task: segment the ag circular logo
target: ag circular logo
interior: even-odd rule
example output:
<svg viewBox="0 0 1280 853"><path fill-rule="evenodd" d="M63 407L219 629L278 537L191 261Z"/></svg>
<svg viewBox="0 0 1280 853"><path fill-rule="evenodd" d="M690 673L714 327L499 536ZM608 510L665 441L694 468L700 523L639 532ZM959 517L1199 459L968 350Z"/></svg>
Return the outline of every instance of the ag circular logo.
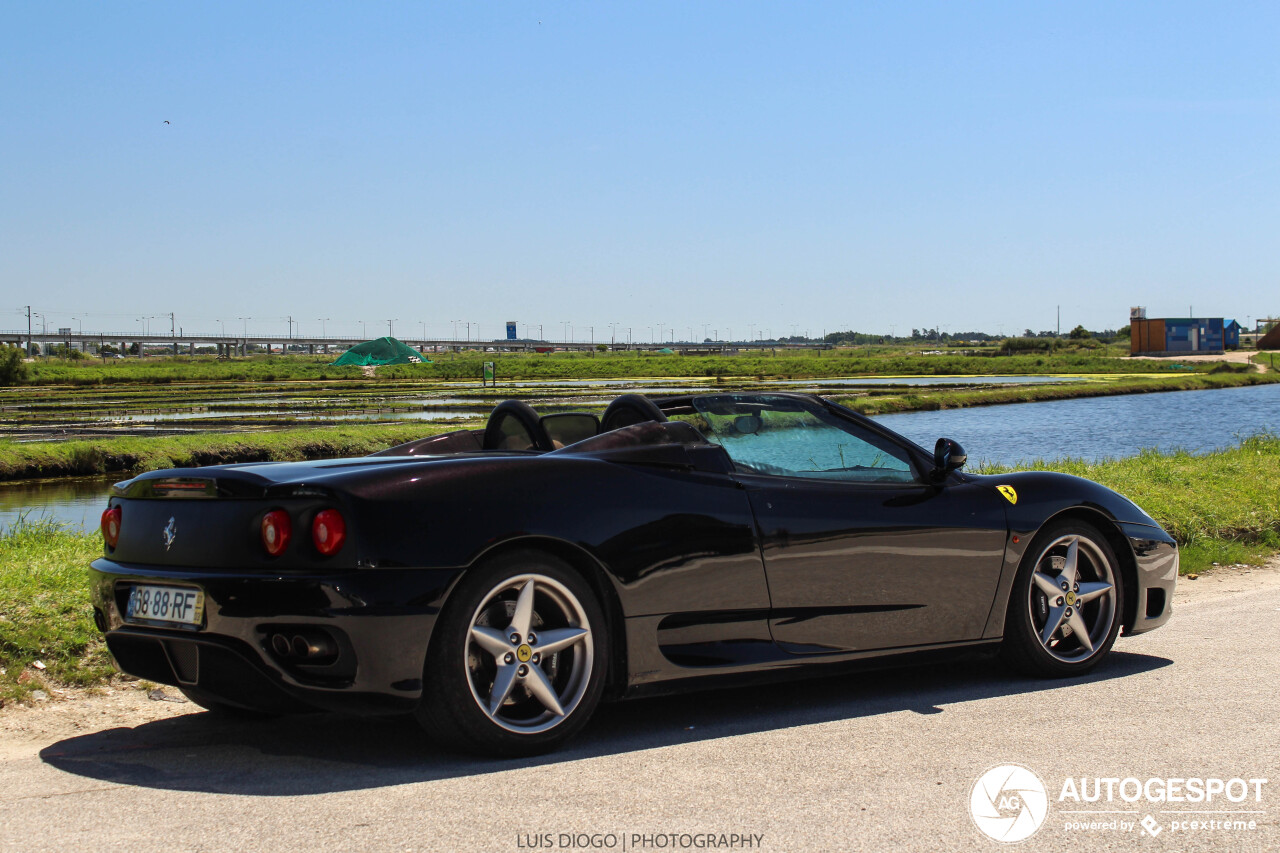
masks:
<svg viewBox="0 0 1280 853"><path fill-rule="evenodd" d="M976 781L971 791L970 812L977 828L987 836L999 842L1014 843L1027 839L1038 831L1047 817L1048 797L1044 784L1034 772L1019 765L1000 765L989 770Z"/></svg>

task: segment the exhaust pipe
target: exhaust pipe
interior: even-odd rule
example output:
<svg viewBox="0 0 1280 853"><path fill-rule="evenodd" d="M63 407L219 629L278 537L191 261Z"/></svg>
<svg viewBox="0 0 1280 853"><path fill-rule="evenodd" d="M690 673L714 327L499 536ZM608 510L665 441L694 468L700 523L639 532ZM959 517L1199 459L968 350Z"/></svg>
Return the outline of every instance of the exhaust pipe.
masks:
<svg viewBox="0 0 1280 853"><path fill-rule="evenodd" d="M298 634L293 636L291 643L291 650L295 657L306 659L326 658L336 655L331 640L326 636L318 634Z"/></svg>
<svg viewBox="0 0 1280 853"><path fill-rule="evenodd" d="M318 631L312 632L308 631L289 634L275 632L270 639L270 645L277 657L308 664L323 664L331 662L338 657L335 643L326 633Z"/></svg>

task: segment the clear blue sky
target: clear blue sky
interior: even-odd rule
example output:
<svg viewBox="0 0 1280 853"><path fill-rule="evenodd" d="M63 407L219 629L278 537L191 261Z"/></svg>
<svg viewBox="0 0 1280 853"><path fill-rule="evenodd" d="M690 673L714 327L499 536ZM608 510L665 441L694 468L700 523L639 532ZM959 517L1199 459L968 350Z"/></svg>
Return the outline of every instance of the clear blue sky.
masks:
<svg viewBox="0 0 1280 853"><path fill-rule="evenodd" d="M174 312L185 329L238 328L282 332L291 314L306 333L384 329L392 317L398 334L452 334L452 320L475 321L489 338L510 318L559 338L570 320L577 338L607 339L613 322L642 339L674 324L680 336L770 329L774 335L850 328L903 334L914 327L1015 332L1053 328L1060 303L1063 328L1123 326L1130 305L1147 305L1152 316L1256 317L1280 312L1280 4L1184 3L378 3L4 3L0 4L0 289L0 328L24 328L28 302L54 325L141 329L140 316Z"/></svg>

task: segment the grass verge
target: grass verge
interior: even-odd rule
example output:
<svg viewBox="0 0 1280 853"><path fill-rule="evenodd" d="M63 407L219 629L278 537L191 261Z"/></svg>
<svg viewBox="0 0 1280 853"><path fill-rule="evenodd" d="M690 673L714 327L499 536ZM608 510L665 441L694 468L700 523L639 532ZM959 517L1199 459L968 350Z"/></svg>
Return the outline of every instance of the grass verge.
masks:
<svg viewBox="0 0 1280 853"><path fill-rule="evenodd" d="M1015 470L1051 470L1077 475L1100 483L1131 498L1167 530L1182 545L1181 568L1183 574L1204 571L1214 564L1259 563L1280 550L1280 435L1262 434L1245 439L1236 447L1203 454L1180 452L1165 454L1150 450L1133 457L1089 462L1078 460L1036 461ZM1001 473L1016 469L1000 466L985 466L980 473Z"/></svg>
<svg viewBox="0 0 1280 853"><path fill-rule="evenodd" d="M411 424L380 424L231 434L201 434L153 437L107 437L89 440L20 443L0 441L0 480L30 479L63 476L84 476L113 473L134 474L158 469L260 461L291 461L362 456L400 443L455 429L462 425L430 425L420 422Z"/></svg>
<svg viewBox="0 0 1280 853"><path fill-rule="evenodd" d="M479 379L484 361L494 362L500 381L525 380L699 377L816 378L861 375L980 375L1082 373L1133 373L1134 363L1110 355L1106 349L1064 349L1051 353L1009 354L993 349L967 353L937 352L901 347L861 347L813 351L786 350L749 351L728 355L677 355L635 351L530 353L470 352L430 354L433 363L381 366L374 375L380 380L446 381ZM204 356L95 361L42 360L28 365L23 385L102 386L106 385L236 381L263 382L313 380L361 381L360 368L330 365L335 356L262 356L242 359L221 360ZM1209 371L1213 364L1184 364L1172 359L1143 363L1142 371L1178 373Z"/></svg>
<svg viewBox="0 0 1280 853"><path fill-rule="evenodd" d="M364 455L405 441L469 426L456 420L449 423L381 423L246 432L231 434L207 433L163 437L111 436L61 442L0 442L0 481L119 473L133 474L148 470L253 461L288 461ZM840 403L868 415L1126 394L1239 387L1280 381L1280 374L1222 373L1108 378L1059 384L1025 385L971 389L926 388L837 398Z"/></svg>
<svg viewBox="0 0 1280 853"><path fill-rule="evenodd" d="M101 636L92 621L85 568L90 561L102 553L101 535L79 533L50 520L22 521L0 532L0 704L54 685L89 686L105 682L114 671Z"/></svg>
<svg viewBox="0 0 1280 853"><path fill-rule="evenodd" d="M924 388L903 393L839 398L837 402L863 414L871 415L992 405L1148 393L1229 388L1280 382L1280 374L1223 372L1174 376L1150 376L1040 385L1018 385L985 389L970 389Z"/></svg>

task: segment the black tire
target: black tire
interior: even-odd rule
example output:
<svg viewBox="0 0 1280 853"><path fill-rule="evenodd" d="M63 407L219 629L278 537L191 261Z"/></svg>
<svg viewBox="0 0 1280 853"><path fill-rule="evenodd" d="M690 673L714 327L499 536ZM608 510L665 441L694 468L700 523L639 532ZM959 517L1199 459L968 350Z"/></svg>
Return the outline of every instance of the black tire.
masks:
<svg viewBox="0 0 1280 853"><path fill-rule="evenodd" d="M247 707L227 702L217 698L208 693L197 688L179 687L180 692L191 702L214 714L229 719L252 720L264 720L280 716L279 712Z"/></svg>
<svg viewBox="0 0 1280 853"><path fill-rule="evenodd" d="M1049 525L1036 536L1026 550L1010 595L1001 654L1006 663L1020 672L1037 677L1058 678L1083 675L1097 666L1113 646L1124 614L1124 589L1120 563L1106 537L1093 525L1073 519ZM1074 583L1067 572L1071 541L1076 542L1076 567ZM1051 631L1047 625L1052 620L1059 628ZM1097 595L1087 601L1076 596ZM1068 623L1073 614L1077 620L1074 626ZM1109 585L1109 590L1100 592L1102 585ZM1081 639L1080 625L1087 629Z"/></svg>
<svg viewBox="0 0 1280 853"><path fill-rule="evenodd" d="M415 713L422 727L445 749L505 757L534 755L554 750L584 727L600 702L610 653L606 616L590 585L567 563L541 551L525 550L498 556L470 570L451 595L435 627L425 665L423 698ZM518 634L521 595L531 582L530 607L525 635ZM543 658L540 649L558 647ZM474 628L486 634L478 642ZM493 649L500 640L511 645Z"/></svg>

